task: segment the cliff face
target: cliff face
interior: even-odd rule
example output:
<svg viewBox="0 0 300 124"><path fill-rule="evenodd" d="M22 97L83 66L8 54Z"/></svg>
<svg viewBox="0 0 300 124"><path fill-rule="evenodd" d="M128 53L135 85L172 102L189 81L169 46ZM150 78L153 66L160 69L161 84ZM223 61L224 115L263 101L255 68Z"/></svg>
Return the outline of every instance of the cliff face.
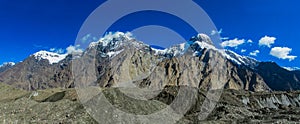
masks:
<svg viewBox="0 0 300 124"><path fill-rule="evenodd" d="M102 87L144 87L155 89L161 89L167 86L189 86L204 89L218 89L223 88L241 90L259 91L282 90L300 90L300 85L299 81L300 75L297 71L288 71L273 63L260 62L248 57L241 56L231 51L218 49L213 46L209 37L203 34L193 37L190 41L162 50L155 49L130 37L123 33L118 33L111 36L102 38L99 42L94 42L80 55L68 55L61 60L54 63L47 60L48 56L38 59L33 55L5 72L0 73L0 81L22 89L31 90L62 87L63 88L70 88L76 85L96 85ZM55 54L50 57L61 57Z"/></svg>
<svg viewBox="0 0 300 124"><path fill-rule="evenodd" d="M80 80L80 85L98 85L101 87L127 87L133 85L144 88L161 89L167 86L189 86L208 90L209 89L217 89L224 88L240 90L265 91L269 91L270 89L266 84L262 77L252 68L258 62L246 57L241 58L245 60L237 60L238 56L232 57L224 51L219 50L210 44L211 42L205 38L198 37L196 41L191 41L191 43L178 45L165 50L157 50L150 47L133 39L123 39L119 41L112 42L107 46L103 47L102 42L90 48L83 54L82 59L76 60L73 64L82 66L74 69L76 81ZM114 57L103 56L103 53L119 53L112 56ZM245 61L251 64L246 65Z"/></svg>
<svg viewBox="0 0 300 124"><path fill-rule="evenodd" d="M300 79L299 71L289 71L287 70L282 68L275 63L273 62L261 62L257 68L256 72L262 76L265 81L267 85L269 85L271 89L275 90L288 91L299 90L300 88L299 78Z"/></svg>

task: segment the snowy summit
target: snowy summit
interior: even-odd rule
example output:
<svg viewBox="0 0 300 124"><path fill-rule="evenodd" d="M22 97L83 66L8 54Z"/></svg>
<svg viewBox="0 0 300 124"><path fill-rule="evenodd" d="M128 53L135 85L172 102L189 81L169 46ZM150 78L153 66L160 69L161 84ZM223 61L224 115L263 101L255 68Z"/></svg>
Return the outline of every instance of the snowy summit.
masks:
<svg viewBox="0 0 300 124"><path fill-rule="evenodd" d="M40 61L40 60L44 59L49 61L49 64L52 64L57 63L64 59L67 55L68 54L60 54L52 52L44 51L40 51L32 55L36 58L34 59L36 59Z"/></svg>

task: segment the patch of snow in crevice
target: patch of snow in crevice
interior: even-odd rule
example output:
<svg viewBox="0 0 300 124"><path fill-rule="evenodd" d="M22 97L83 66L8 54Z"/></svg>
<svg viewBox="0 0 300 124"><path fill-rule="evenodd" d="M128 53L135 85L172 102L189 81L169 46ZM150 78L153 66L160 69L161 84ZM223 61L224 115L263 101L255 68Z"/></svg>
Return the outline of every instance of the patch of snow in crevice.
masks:
<svg viewBox="0 0 300 124"><path fill-rule="evenodd" d="M125 50L123 49L118 51L112 52L112 51L107 53L108 56L110 57L114 57L118 55L119 54Z"/></svg>
<svg viewBox="0 0 300 124"><path fill-rule="evenodd" d="M289 99L286 95L282 94L281 96L282 104L287 106L291 105L291 101Z"/></svg>
<svg viewBox="0 0 300 124"><path fill-rule="evenodd" d="M31 99L32 97L36 97L40 94L36 91L34 91L30 94L29 99Z"/></svg>
<svg viewBox="0 0 300 124"><path fill-rule="evenodd" d="M249 98L248 97L244 97L243 96L242 101L244 105L248 105L250 102Z"/></svg>

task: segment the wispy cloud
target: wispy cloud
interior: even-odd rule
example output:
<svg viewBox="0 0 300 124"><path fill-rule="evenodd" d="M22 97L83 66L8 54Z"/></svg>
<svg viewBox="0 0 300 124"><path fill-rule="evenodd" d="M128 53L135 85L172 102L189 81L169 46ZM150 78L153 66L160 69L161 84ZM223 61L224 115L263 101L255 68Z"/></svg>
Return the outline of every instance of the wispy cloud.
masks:
<svg viewBox="0 0 300 124"><path fill-rule="evenodd" d="M275 47L271 49L270 54L271 55L280 59L289 59L287 60L292 61L296 58L297 58L297 56L289 55L291 53L292 49L287 47Z"/></svg>
<svg viewBox="0 0 300 124"><path fill-rule="evenodd" d="M76 45L76 46L71 45L66 48L65 49L61 48L50 48L49 51L54 52L60 54L64 54L65 53L69 54L76 53L77 54L78 53L82 53L83 51L80 47L80 45Z"/></svg>
<svg viewBox="0 0 300 124"><path fill-rule="evenodd" d="M248 42L246 43L252 43L254 42L250 39L246 41Z"/></svg>
<svg viewBox="0 0 300 124"><path fill-rule="evenodd" d="M48 49L49 47L43 45L37 44L33 44L34 49L35 48L42 49Z"/></svg>
<svg viewBox="0 0 300 124"><path fill-rule="evenodd" d="M229 37L221 37L220 39L223 41L228 40L229 40Z"/></svg>
<svg viewBox="0 0 300 124"><path fill-rule="evenodd" d="M249 53L249 55L253 56L257 56L258 52L259 53L261 52L258 50L256 50Z"/></svg>
<svg viewBox="0 0 300 124"><path fill-rule="evenodd" d="M241 53L245 53L247 50L246 49L242 49L241 52Z"/></svg>
<svg viewBox="0 0 300 124"><path fill-rule="evenodd" d="M53 52L57 49L55 48L50 48L50 51Z"/></svg>
<svg viewBox="0 0 300 124"><path fill-rule="evenodd" d="M81 42L84 43L89 43L95 41L99 40L98 39L97 37L92 36L92 34L89 34L85 35L85 36L81 38Z"/></svg>
<svg viewBox="0 0 300 124"><path fill-rule="evenodd" d="M221 28L219 31L215 30L212 30L211 34L212 36L215 35L220 35L221 34L223 30Z"/></svg>
<svg viewBox="0 0 300 124"><path fill-rule="evenodd" d="M216 30L212 30L210 35L212 36L216 35L221 35L223 33L223 29L218 30L220 31ZM229 37L222 37L220 36L220 40L225 41L225 40L229 40Z"/></svg>
<svg viewBox="0 0 300 124"><path fill-rule="evenodd" d="M232 40L228 40L221 43L221 46L224 47L236 47L245 43L245 40L244 39L240 39L236 38Z"/></svg>
<svg viewBox="0 0 300 124"><path fill-rule="evenodd" d="M65 53L65 50L62 48L50 48L49 51L54 52L60 54Z"/></svg>
<svg viewBox="0 0 300 124"><path fill-rule="evenodd" d="M259 40L259 46L266 46L270 48L271 48L271 45L275 43L276 38L274 37L265 36L263 37Z"/></svg>

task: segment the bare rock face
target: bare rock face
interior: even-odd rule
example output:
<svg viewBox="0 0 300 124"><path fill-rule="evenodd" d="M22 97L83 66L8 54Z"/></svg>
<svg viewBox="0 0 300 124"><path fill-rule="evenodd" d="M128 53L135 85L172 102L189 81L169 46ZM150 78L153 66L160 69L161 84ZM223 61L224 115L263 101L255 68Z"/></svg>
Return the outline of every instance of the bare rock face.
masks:
<svg viewBox="0 0 300 124"><path fill-rule="evenodd" d="M210 45L211 42L208 36L201 34L191 43L185 48L186 44L175 46L164 51L158 51L150 47L135 40L122 39L122 41L116 41L116 43L110 43L114 46L108 46L115 48L111 51L108 47L104 47L101 43L93 48L88 49L86 53L82 57L81 62L75 65L85 65L86 67L83 66L77 71L79 75L73 76L82 82L85 82L79 77L84 77L85 81L87 79L90 84L81 84L84 85L98 85L101 87L125 87L133 85L144 88L161 89L167 86L187 86L204 89L219 89L224 88L240 90L269 91L270 89L265 83L261 76L248 66L238 64L232 61L228 60L224 54ZM103 51L112 52L122 51L113 57L103 56ZM210 48L203 48L203 44L212 47ZM94 70L91 68L96 68L97 70L96 74L94 74ZM95 58L96 62L91 64L91 63ZM115 44L121 44L124 46L119 46ZM87 76L80 75L81 72Z"/></svg>
<svg viewBox="0 0 300 124"><path fill-rule="evenodd" d="M284 90L300 90L300 73L297 71L288 71L280 67L274 63L264 63L248 57L241 56L231 51L218 49L213 46L211 40L207 35L201 34L192 38L188 42L171 47L164 50L159 50L152 48L148 45L138 41L130 37L123 33L118 33L107 37L103 38L98 42L94 42L79 56L73 57L69 55L57 63L50 63L45 59L37 59L32 56L8 70L4 72L0 73L0 82L6 83L16 87L28 90L44 89L49 88L71 88L75 86L74 82L81 82L76 85L91 85L103 87L139 87L157 89L161 89L167 86L189 86L204 89L220 89L222 88L240 90L259 91Z"/></svg>
<svg viewBox="0 0 300 124"><path fill-rule="evenodd" d="M271 89L275 90L288 91L299 90L300 88L300 84L298 79L300 79L299 71L289 71L285 69L282 68L275 63L273 62L262 62L258 65L257 69L257 73L262 76L262 77L265 81L267 85L269 85Z"/></svg>

